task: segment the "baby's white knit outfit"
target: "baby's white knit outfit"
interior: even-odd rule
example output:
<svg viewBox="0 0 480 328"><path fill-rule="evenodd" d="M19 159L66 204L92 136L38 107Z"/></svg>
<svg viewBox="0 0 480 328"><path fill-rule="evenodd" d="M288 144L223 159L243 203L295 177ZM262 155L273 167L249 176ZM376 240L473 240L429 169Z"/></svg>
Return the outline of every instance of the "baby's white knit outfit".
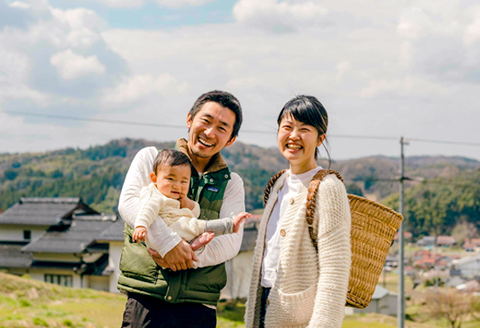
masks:
<svg viewBox="0 0 480 328"><path fill-rule="evenodd" d="M140 210L135 222L135 228L142 226L148 229L152 222L160 216L168 226L178 234L182 238L187 241L190 241L201 234L207 231L216 233L214 235L219 235L233 232L233 219L229 218L213 220L209 221L196 219L200 216L200 208L199 204L195 202L194 210L180 207L180 201L167 197L161 193L152 182L147 186L142 188L140 192ZM149 243L147 238L146 244L151 248L151 243Z"/></svg>
<svg viewBox="0 0 480 328"><path fill-rule="evenodd" d="M320 184L316 200L316 210L313 224L318 243L318 254L312 243L305 215L308 181L299 184L297 194L291 199L279 223L280 241L280 253L275 281L269 294L265 319L265 328L282 327L340 328L343 322L351 261L350 231L351 219L349 203L344 185L335 175L327 175ZM278 198L278 194L290 172L286 171L277 181L272 189L260 224L254 256L252 277L248 300L246 305L245 322L247 328L258 327L259 320L262 270L267 225Z"/></svg>

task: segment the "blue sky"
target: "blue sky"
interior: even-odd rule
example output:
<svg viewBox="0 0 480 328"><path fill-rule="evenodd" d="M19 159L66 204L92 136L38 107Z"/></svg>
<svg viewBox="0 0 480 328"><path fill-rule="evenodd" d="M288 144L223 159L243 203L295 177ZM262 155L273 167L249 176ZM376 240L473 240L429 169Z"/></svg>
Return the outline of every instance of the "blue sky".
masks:
<svg viewBox="0 0 480 328"><path fill-rule="evenodd" d="M168 142L187 135L186 128L137 126L100 123L95 120L110 120L184 126L187 112L200 93L214 89L230 91L240 99L244 110L244 122L238 141L270 147L276 147L276 117L285 102L297 94L312 94L321 100L329 114L330 151L334 159L376 155L399 156L399 137L478 143L480 139L478 97L480 90L480 3L472 0L409 1L353 0L237 0L233 1L193 0L0 0L0 153L54 150L67 147L87 147L126 137ZM480 147L412 141L406 149L406 155L456 155L480 159ZM53 119L47 115L78 117L86 120ZM376 139L343 138L350 135L380 137ZM25 115L19 112L33 113L44 116Z"/></svg>
<svg viewBox="0 0 480 328"><path fill-rule="evenodd" d="M82 7L91 9L108 22L108 25L112 28L145 29L169 29L189 25L195 25L233 22L232 8L237 1L227 0L215 0L199 6L183 6L178 8L174 8L163 6L153 2L147 2L143 5L138 7L114 8L108 6L97 1L82 1ZM78 0L74 1L66 0L49 1L54 6L65 10L74 7L79 4Z"/></svg>

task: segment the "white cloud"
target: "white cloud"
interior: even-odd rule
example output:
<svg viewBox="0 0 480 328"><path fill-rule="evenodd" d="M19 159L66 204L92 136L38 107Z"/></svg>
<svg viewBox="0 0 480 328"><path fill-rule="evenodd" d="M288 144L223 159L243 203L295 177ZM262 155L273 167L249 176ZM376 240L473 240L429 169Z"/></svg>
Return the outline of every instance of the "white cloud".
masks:
<svg viewBox="0 0 480 328"><path fill-rule="evenodd" d="M474 13L474 16L472 21L465 29L464 41L467 45L471 45L477 41L480 37L480 7L476 7L472 12Z"/></svg>
<svg viewBox="0 0 480 328"><path fill-rule="evenodd" d="M208 2L212 2L214 0L155 0L158 4L163 6L175 8L187 6L199 6L204 4Z"/></svg>
<svg viewBox="0 0 480 328"><path fill-rule="evenodd" d="M328 12L327 9L312 1L305 2L296 4L285 1L271 0L264 0L260 1L254 0L241 0L234 5L233 14L237 21L245 24L263 28L277 32L292 31L301 26L312 26L325 23L324 18Z"/></svg>
<svg viewBox="0 0 480 328"><path fill-rule="evenodd" d="M350 63L347 61L342 61L336 64L337 71L337 75L336 78L337 82L341 80L344 75L350 68Z"/></svg>
<svg viewBox="0 0 480 328"><path fill-rule="evenodd" d="M17 1L15 1L10 4L10 7L15 8L26 9L30 8L30 5L28 3Z"/></svg>
<svg viewBox="0 0 480 328"><path fill-rule="evenodd" d="M14 9L0 3L0 23L8 21L0 31L0 59L0 71L0 107L7 109L29 107L47 113L60 113L68 110L70 115L129 121L144 121L182 125L189 108L201 93L213 89L225 89L239 97L245 112L240 141L275 146L276 116L286 101L297 94L313 94L325 104L331 118L329 130L333 134L364 134L443 139L445 128L439 129L439 122L447 122L449 132L457 140L480 139L480 133L475 125L480 119L475 97L480 91L480 45L476 22L479 15L470 2L460 0L412 1L296 0L238 1L233 12L234 22L176 25L161 29L109 29L98 14L85 9L73 9L74 2L62 6L63 10L51 9L45 1L34 10L35 1L22 0L31 8ZM186 130L177 130L126 126L117 128L91 123L53 129L54 124L31 123L15 121L16 129L41 134L43 128L45 139L24 137L13 130L14 150L57 148L65 146L85 146L105 142L112 138L135 137L158 140L172 140L186 135ZM349 141L341 145L332 137L333 158L352 157L374 153L397 155L396 144ZM201 4L182 1L161 3L154 0L111 1L112 6L137 6L149 3L152 14L145 14L145 20L164 16L164 6ZM430 148L413 151L413 144L408 148L409 154L432 153ZM271 135L248 134L247 130L273 131ZM9 11L26 21L21 25L8 15ZM178 10L178 24L182 23L183 12ZM260 30L299 33L264 33ZM0 138L3 131L3 115L0 119ZM61 79L62 75L73 80L68 83ZM49 63L56 56L56 67ZM447 154L447 148L442 146L441 153ZM450 154L457 152L456 148L450 148ZM466 156L473 156L470 148Z"/></svg>
<svg viewBox="0 0 480 328"><path fill-rule="evenodd" d="M121 8L138 7L144 4L144 0L96 0L99 2L103 3L108 6L110 7Z"/></svg>
<svg viewBox="0 0 480 328"><path fill-rule="evenodd" d="M104 103L109 104L119 104L127 102L131 102L141 100L151 95L158 97L159 95L164 96L176 96L184 93L188 88L188 84L184 82L180 82L173 76L169 74L165 74L157 76L153 76L149 74L139 75L126 78L114 88L105 90L103 98Z"/></svg>
<svg viewBox="0 0 480 328"><path fill-rule="evenodd" d="M174 8L189 6L199 6L214 0L96 0L110 7L115 8L128 8L139 7L143 5L148 2L152 2L156 3L161 6L169 7Z"/></svg>
<svg viewBox="0 0 480 328"><path fill-rule="evenodd" d="M419 98L423 98L434 97L440 94L445 95L450 95L454 92L449 88L443 87L435 83L430 82L427 80L413 76L408 76L402 79L393 79L389 80L385 79L381 80L374 80L365 88L359 94L360 98L368 99L383 96L396 98L400 97Z"/></svg>
<svg viewBox="0 0 480 328"><path fill-rule="evenodd" d="M422 8L415 7L411 7L404 11L400 19L397 29L398 33L403 37L411 39L417 39L424 35L429 35L434 28L434 24L429 17Z"/></svg>
<svg viewBox="0 0 480 328"><path fill-rule="evenodd" d="M101 38L98 32L106 26L106 23L101 19L98 16L94 11L82 8L67 10L52 8L51 10L55 19L69 26L70 30L66 36L66 40L71 47L78 47L87 48L100 41Z"/></svg>
<svg viewBox="0 0 480 328"><path fill-rule="evenodd" d="M56 8L51 9L53 15L57 20L61 22L68 23L72 29L81 28L87 28L94 29L101 26L106 24L98 16L94 11L88 9L82 8L71 9L67 10L63 10Z"/></svg>
<svg viewBox="0 0 480 328"><path fill-rule="evenodd" d="M63 79L68 80L74 80L80 77L87 76L92 74L97 75L102 75L106 73L106 68L98 59L96 55L86 57L76 54L70 49L62 52L57 53L51 57L50 63L57 69L58 73Z"/></svg>

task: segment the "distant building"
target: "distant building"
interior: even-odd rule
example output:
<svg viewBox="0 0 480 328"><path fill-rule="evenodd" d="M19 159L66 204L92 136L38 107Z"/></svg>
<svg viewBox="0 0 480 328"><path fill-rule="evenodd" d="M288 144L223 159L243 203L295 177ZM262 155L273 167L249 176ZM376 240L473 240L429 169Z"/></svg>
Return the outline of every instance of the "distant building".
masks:
<svg viewBox="0 0 480 328"><path fill-rule="evenodd" d="M116 291L116 281L118 276L115 272L118 267L114 258L119 257L111 252L117 252L114 244L123 241L123 224L113 215L102 215L91 208L79 198L21 198L19 202L8 209L0 215L0 270L19 275L28 274L34 279L66 286L81 288L89 288L108 291ZM108 233L115 230L116 236Z"/></svg>
<svg viewBox="0 0 480 328"><path fill-rule="evenodd" d="M466 257L456 260L455 259L452 263L455 269L461 271L461 276L465 278L476 278L480 277L480 254L472 256Z"/></svg>
<svg viewBox="0 0 480 328"><path fill-rule="evenodd" d="M349 307L345 307L345 313L348 315L360 313L376 313L393 316L396 316L397 312L397 294L391 292L385 288L377 284L369 306L364 309L360 309Z"/></svg>
<svg viewBox="0 0 480 328"><path fill-rule="evenodd" d="M480 238L472 238L470 242L476 247L480 247Z"/></svg>
<svg viewBox="0 0 480 328"><path fill-rule="evenodd" d="M435 236L425 236L418 240L416 244L421 247L426 247L430 246L431 247L435 245Z"/></svg>
<svg viewBox="0 0 480 328"><path fill-rule="evenodd" d="M436 242L437 246L442 247L453 247L455 244L456 246L456 241L454 237L450 236L438 236Z"/></svg>
<svg viewBox="0 0 480 328"><path fill-rule="evenodd" d="M474 238L470 240L469 239L465 239L462 247L465 251L470 252L480 252L480 238Z"/></svg>
<svg viewBox="0 0 480 328"><path fill-rule="evenodd" d="M113 215L103 215L92 209L79 198L21 198L19 202L0 215L0 270L17 275L29 274L33 279L76 288L89 288L118 293L117 283L120 273L119 264L124 241L124 221ZM250 283L250 277L253 258L253 251L258 233L257 226L261 216L253 216L245 223L244 236L239 254L231 260L226 262L226 269L228 280L226 287L222 291L221 297L225 299L246 298Z"/></svg>
<svg viewBox="0 0 480 328"><path fill-rule="evenodd" d="M417 246L424 247L431 247L435 246L442 247L451 247L457 244L454 237L450 236L425 236L416 242Z"/></svg>
<svg viewBox="0 0 480 328"><path fill-rule="evenodd" d="M228 299L247 298L249 290L252 266L253 264L253 253L258 233L256 222L250 222L245 226L241 248L238 255L232 259L226 262L225 267L227 274L227 284L221 292L221 299Z"/></svg>
<svg viewBox="0 0 480 328"><path fill-rule="evenodd" d="M407 241L411 240L412 236L412 233L410 232L404 232L404 240ZM396 232L395 237L394 235L394 239L395 241L399 240L399 232Z"/></svg>

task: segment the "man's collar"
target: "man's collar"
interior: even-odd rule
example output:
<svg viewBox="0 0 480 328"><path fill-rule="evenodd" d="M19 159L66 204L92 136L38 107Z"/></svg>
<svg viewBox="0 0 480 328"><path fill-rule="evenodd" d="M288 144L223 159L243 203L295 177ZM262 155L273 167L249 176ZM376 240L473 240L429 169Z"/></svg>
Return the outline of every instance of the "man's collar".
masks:
<svg viewBox="0 0 480 328"><path fill-rule="evenodd" d="M222 156L219 152L211 157L211 158L203 173L216 172L227 167ZM190 160L192 160L191 155L190 149L189 149L187 140L183 138L177 140L176 146L178 150L182 152L188 156Z"/></svg>

